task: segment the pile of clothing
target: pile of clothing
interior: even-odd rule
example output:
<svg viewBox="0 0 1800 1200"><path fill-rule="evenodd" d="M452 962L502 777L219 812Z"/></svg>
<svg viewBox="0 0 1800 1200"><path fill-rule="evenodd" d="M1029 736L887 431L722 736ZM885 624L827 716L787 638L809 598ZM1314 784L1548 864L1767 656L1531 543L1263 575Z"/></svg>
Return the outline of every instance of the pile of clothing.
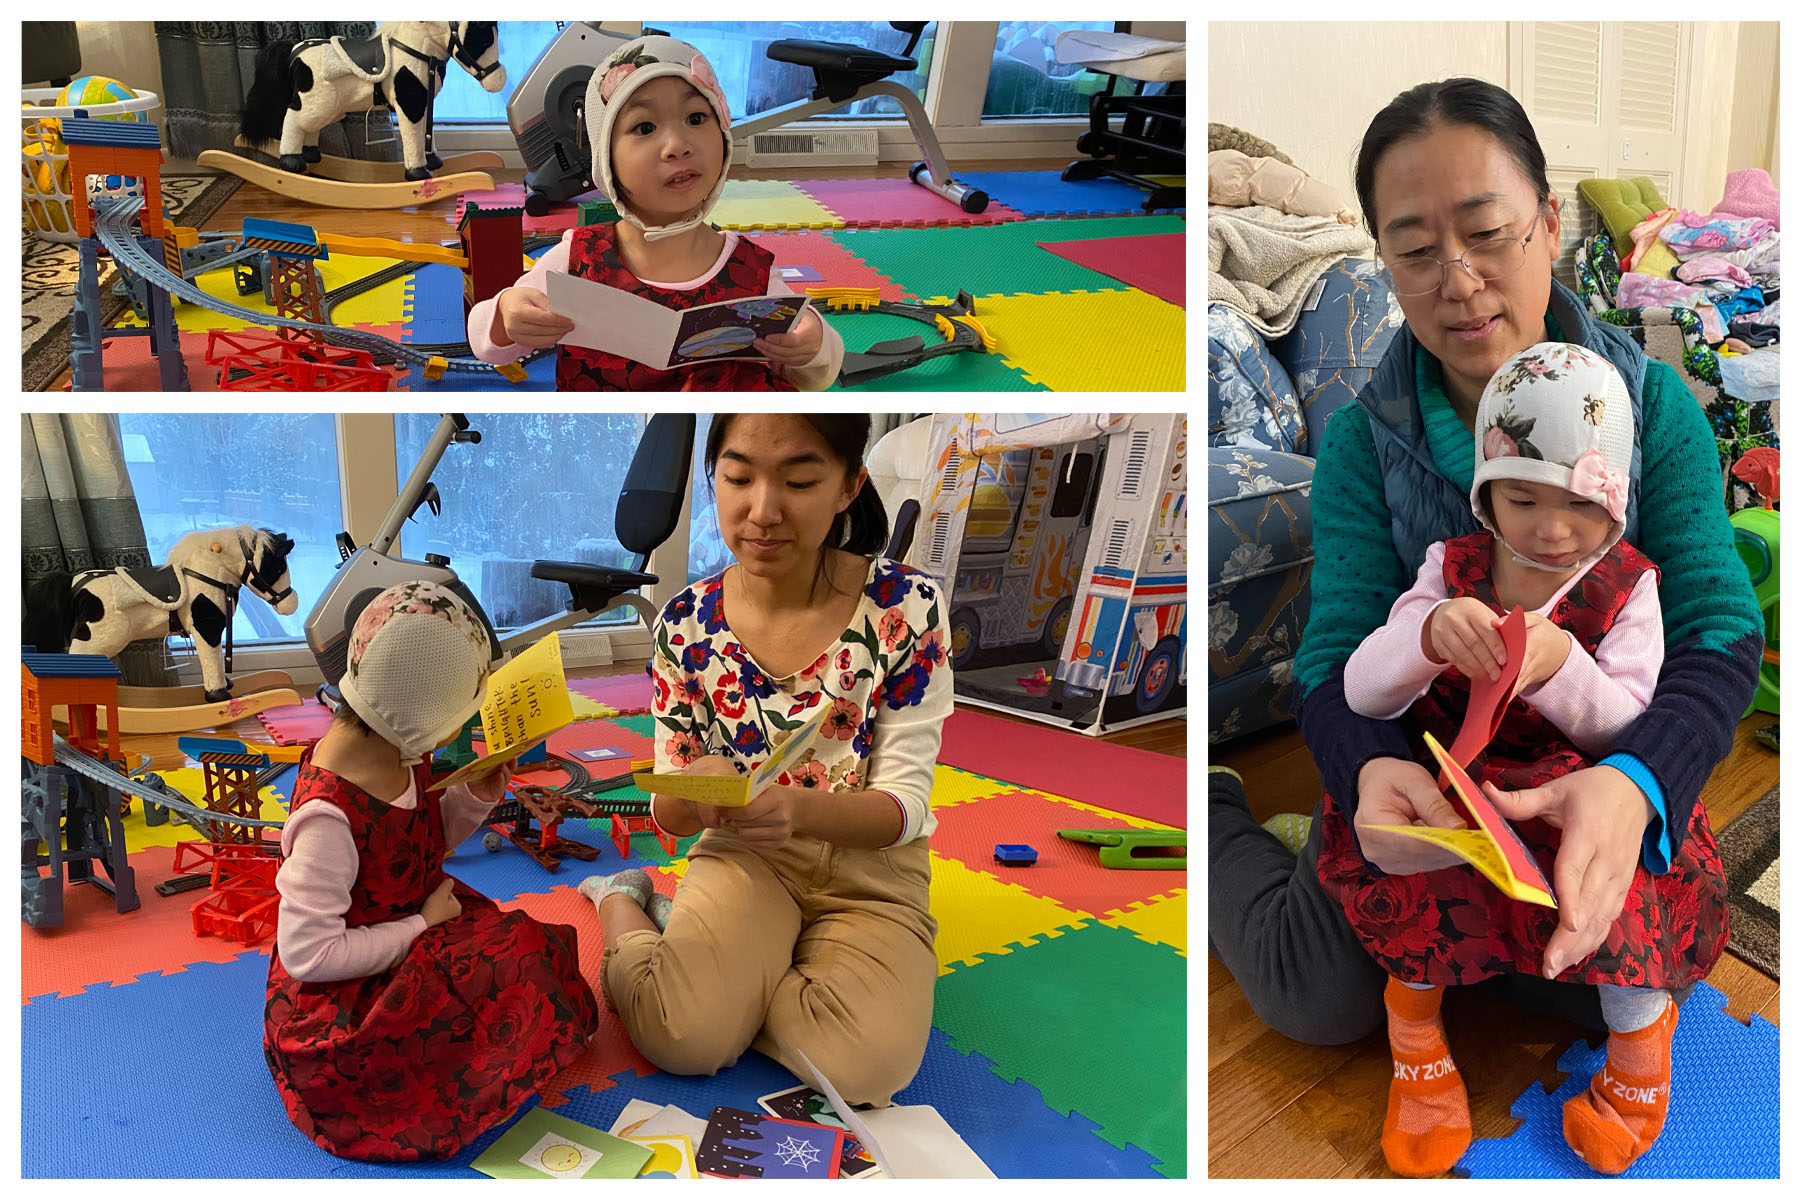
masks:
<svg viewBox="0 0 1800 1200"><path fill-rule="evenodd" d="M1779 393L1780 289L1780 226L1779 193L1765 170L1753 168L1730 172L1721 201L1706 216L1687 209L1668 208L1652 214L1632 230L1630 248L1622 246L1616 303L1622 309L1680 305L1698 314L1706 340L1719 354L1721 386L1736 399L1753 402L1774 400Z"/></svg>

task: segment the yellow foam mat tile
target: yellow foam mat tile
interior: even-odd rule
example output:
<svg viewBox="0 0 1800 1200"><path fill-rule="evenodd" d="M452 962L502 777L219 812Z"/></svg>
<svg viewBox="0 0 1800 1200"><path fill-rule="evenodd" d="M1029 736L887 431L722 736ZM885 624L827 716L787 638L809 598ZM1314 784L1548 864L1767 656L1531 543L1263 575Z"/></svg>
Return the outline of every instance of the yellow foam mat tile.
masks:
<svg viewBox="0 0 1800 1200"><path fill-rule="evenodd" d="M359 324L388 324L406 319L405 280L404 276L339 304L332 312L333 323L344 326ZM398 259L346 257L322 261L318 264L323 290L330 291L394 265ZM201 275L197 281L203 291L232 306L274 314L260 292L247 296L238 296L232 270L224 268ZM216 329L240 329L253 327L247 321L182 301L174 306L178 329L189 332ZM129 308L116 325L141 327L145 324Z"/></svg>
<svg viewBox="0 0 1800 1200"><path fill-rule="evenodd" d="M844 228L845 222L792 183L775 180L728 180L719 202L707 219L720 227L740 230L763 229L827 229Z"/></svg>
<svg viewBox="0 0 1800 1200"><path fill-rule="evenodd" d="M611 718L619 715L619 711L612 707L598 702L578 692L569 691L575 721Z"/></svg>
<svg viewBox="0 0 1800 1200"><path fill-rule="evenodd" d="M1129 930L1141 941L1169 946L1186 958L1188 914L1186 889L1174 889L1168 894L1133 903L1122 909L1110 911L1100 918L1102 924Z"/></svg>
<svg viewBox="0 0 1800 1200"><path fill-rule="evenodd" d="M122 823L128 854L153 846L174 847L178 842L204 840L203 835L194 827L171 819L163 825L153 827L145 825L144 802L134 797L131 803L131 810ZM205 785L202 770L198 768L183 768L156 772L167 785L181 794L197 807L204 808ZM287 809L280 799L282 793L272 786L261 789L258 796L261 801L260 817L267 820L286 821ZM279 842L280 830L264 831L264 840Z"/></svg>
<svg viewBox="0 0 1800 1200"><path fill-rule="evenodd" d="M1136 289L1112 291L979 296L975 308L1005 361L1032 381L1054 390L1121 391L1158 390L1180 391L1186 388L1186 312L1180 307Z"/></svg>
<svg viewBox="0 0 1800 1200"><path fill-rule="evenodd" d="M936 809L969 802L1003 792L1027 790L951 767L940 764L935 766L933 787L929 799L930 807Z"/></svg>
<svg viewBox="0 0 1800 1200"><path fill-rule="evenodd" d="M1039 938L1060 936L1066 930L1082 928L1092 919L1092 914L1073 910L977 871L935 853L931 855L932 874L930 896L931 913L938 921L936 947L941 975L982 962L982 957L1011 953L1009 945L1035 945Z"/></svg>

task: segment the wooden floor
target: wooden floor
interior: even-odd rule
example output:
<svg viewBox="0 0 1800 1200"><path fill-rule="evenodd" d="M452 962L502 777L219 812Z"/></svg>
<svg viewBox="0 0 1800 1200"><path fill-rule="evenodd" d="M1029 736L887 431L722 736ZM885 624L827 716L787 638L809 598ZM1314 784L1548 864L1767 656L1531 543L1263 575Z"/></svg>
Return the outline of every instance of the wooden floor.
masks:
<svg viewBox="0 0 1800 1200"><path fill-rule="evenodd" d="M178 748L178 738L185 736L216 736L237 738L265 744L269 741L267 731L255 717L248 717L216 730L198 730L180 734L124 736L121 748L133 754L145 754L151 757L146 769L169 770L191 765ZM1171 719L1108 734L1094 740L1142 749L1185 759L1187 755L1187 720ZM618 660L604 674L615 675L642 674L645 660ZM958 704L956 709L1032 724L1036 723L988 709ZM303 695L311 695L311 687L298 686Z"/></svg>
<svg viewBox="0 0 1800 1200"><path fill-rule="evenodd" d="M1242 991L1217 957L1208 956L1208 1174L1213 1177L1391 1177L1379 1145L1392 1066L1384 1032L1340 1048L1300 1045L1267 1028L1252 1012ZM1452 1051L1467 1085L1474 1138L1505 1137L1521 1123L1510 1115L1511 1104L1536 1080L1551 1092L1563 1082L1555 1061L1582 1031L1572 1024L1527 1013L1460 989L1449 989L1444 1017ZM1279 812L1311 812L1319 794L1319 776L1295 728L1290 725L1211 750L1208 764L1230 767L1243 775L1257 821ZM1779 782L1779 757L1753 739L1753 732L1776 719L1760 712L1740 722L1732 751L1716 768L1704 792L1710 824L1717 832ZM1728 997L1727 1013L1743 1021L1756 1014L1779 1025L1779 983L1728 952L1706 981Z"/></svg>
<svg viewBox="0 0 1800 1200"><path fill-rule="evenodd" d="M395 209L360 210L317 207L278 195L246 182L204 223L208 230L236 230L245 218L312 224L345 236L378 237L432 245L455 242L456 200L452 196L426 205ZM731 178L744 180L906 178L911 164L896 162L856 167L767 168L731 167ZM1008 159L972 160L953 164L953 177L956 171L1031 170L1061 169L1077 155L1055 159ZM165 174L212 174L189 160L170 159L163 168ZM497 183L522 182L525 170L508 168L489 172ZM60 392L66 389L71 372L64 370L44 390Z"/></svg>

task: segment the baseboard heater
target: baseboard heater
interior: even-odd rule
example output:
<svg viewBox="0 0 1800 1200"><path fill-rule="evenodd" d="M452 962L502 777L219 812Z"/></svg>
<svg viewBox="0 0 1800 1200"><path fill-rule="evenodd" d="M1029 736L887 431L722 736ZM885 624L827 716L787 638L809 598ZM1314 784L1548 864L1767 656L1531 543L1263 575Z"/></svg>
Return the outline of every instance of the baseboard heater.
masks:
<svg viewBox="0 0 1800 1200"><path fill-rule="evenodd" d="M879 138L875 129L825 131L803 130L785 130L754 134L749 138L745 162L748 167L862 166L878 164Z"/></svg>

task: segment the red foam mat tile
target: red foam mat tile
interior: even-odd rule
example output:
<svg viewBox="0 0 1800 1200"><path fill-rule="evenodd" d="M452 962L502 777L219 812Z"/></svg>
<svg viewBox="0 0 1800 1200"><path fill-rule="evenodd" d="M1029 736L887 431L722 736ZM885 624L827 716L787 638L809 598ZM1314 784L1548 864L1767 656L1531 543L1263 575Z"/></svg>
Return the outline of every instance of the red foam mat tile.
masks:
<svg viewBox="0 0 1800 1200"><path fill-rule="evenodd" d="M954 203L904 178L795 181L795 185L847 224L860 227L925 227L987 225L1026 219L1024 214L992 200L981 214L965 213Z"/></svg>
<svg viewBox="0 0 1800 1200"><path fill-rule="evenodd" d="M163 898L154 891L154 885L171 877L174 847L155 846L129 856L142 906L124 915L115 911L113 899L92 884L64 884L64 924L47 928L21 927L21 1000L53 993L59 996L73 995L93 985L128 985L149 972L176 972L195 962L226 963L234 960L247 949L237 940L193 933L191 907L210 893L206 888ZM268 951L268 941L253 948Z"/></svg>
<svg viewBox="0 0 1800 1200"><path fill-rule="evenodd" d="M809 266L824 277L819 280L788 279L787 284L795 292L804 293L807 288L876 288L884 301L913 299L910 293L871 266L826 233L815 231L788 231L756 235L756 244L775 255L775 268Z"/></svg>
<svg viewBox="0 0 1800 1200"><path fill-rule="evenodd" d="M1027 722L959 710L946 721L939 762L1030 789L1075 800L1179 828L1187 828L1187 760L1121 746Z"/></svg>
<svg viewBox="0 0 1800 1200"><path fill-rule="evenodd" d="M652 696L652 686L648 676L643 671L625 674L571 678L567 682L570 689L596 702L611 706L622 715L637 715L649 713Z"/></svg>
<svg viewBox="0 0 1800 1200"><path fill-rule="evenodd" d="M1178 306L1185 307L1186 291L1186 234L1176 233L1071 241L1039 242L1040 248L1115 279Z"/></svg>
<svg viewBox="0 0 1800 1200"><path fill-rule="evenodd" d="M981 799L937 809L939 826L930 839L932 852L1071 908L1097 916L1187 886L1186 870L1123 870L1100 867L1095 846L1070 842L1056 836L1058 829L1131 829L1129 824L1065 805L1034 793L1008 790ZM1027 867L1009 867L992 860L996 844L1028 844L1037 852L1037 863Z"/></svg>
<svg viewBox="0 0 1800 1200"><path fill-rule="evenodd" d="M309 698L298 705L268 709L257 716L276 745L312 744L322 737L329 727L333 718L331 713L319 700Z"/></svg>

